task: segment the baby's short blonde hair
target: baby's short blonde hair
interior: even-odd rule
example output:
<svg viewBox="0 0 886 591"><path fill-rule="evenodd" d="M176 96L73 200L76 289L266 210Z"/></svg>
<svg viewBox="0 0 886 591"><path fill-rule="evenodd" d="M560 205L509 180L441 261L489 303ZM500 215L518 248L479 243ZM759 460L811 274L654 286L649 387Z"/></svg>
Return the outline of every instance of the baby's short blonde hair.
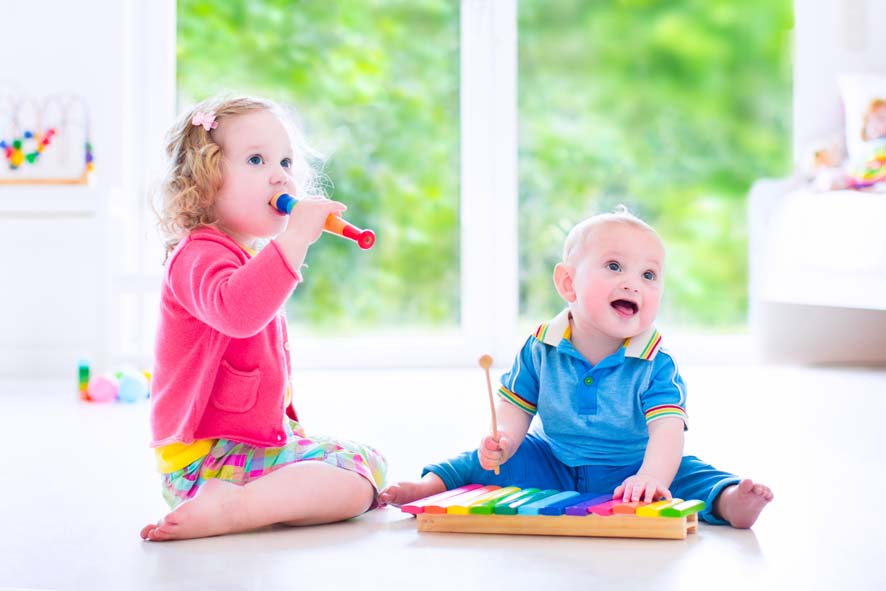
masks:
<svg viewBox="0 0 886 591"><path fill-rule="evenodd" d="M224 126L227 118L262 110L270 111L277 116L289 133L294 149L292 172L296 185L301 191L318 192L319 176L309 161L309 156L320 157L304 143L289 113L278 104L266 99L248 96L233 97L213 97L195 104L183 114L167 133L166 142L167 168L159 189L159 203L157 209L158 223L168 254L192 229L213 224L217 221L213 206L215 195L222 185L222 173L221 166L222 148L214 138L214 129L206 130L204 126L192 124L192 120L197 112L214 114L218 126Z"/></svg>
<svg viewBox="0 0 886 591"><path fill-rule="evenodd" d="M591 238L594 230L606 225L614 223L631 225L652 233L661 243L661 238L652 226L633 214L623 205L619 205L612 212L599 214L589 217L575 225L569 232L565 240L562 261L566 263L573 263L582 252Z"/></svg>

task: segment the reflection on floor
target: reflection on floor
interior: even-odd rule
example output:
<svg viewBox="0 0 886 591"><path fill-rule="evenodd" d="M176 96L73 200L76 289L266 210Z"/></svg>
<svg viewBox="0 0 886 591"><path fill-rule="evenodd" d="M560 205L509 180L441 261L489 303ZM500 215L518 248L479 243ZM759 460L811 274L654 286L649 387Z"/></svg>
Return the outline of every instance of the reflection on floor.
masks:
<svg viewBox="0 0 886 591"><path fill-rule="evenodd" d="M681 369L689 385L690 428L686 450L715 465L771 485L777 497L750 532L702 525L698 535L679 541L417 533L412 518L392 509L372 512L350 522L302 529L274 528L241 535L166 544L141 542L138 528L165 513L147 443L147 404L94 406L77 403L74 383L0 381L3 486L0 490L0 589L409 589L671 589L722 588L885 589L886 513L880 493L886 485L881 436L886 407L886 370L697 365ZM334 434L371 443L388 454L392 480L416 477L423 464L475 446L488 423L485 381L480 370L422 371L301 372L295 379L296 404L309 432Z"/></svg>

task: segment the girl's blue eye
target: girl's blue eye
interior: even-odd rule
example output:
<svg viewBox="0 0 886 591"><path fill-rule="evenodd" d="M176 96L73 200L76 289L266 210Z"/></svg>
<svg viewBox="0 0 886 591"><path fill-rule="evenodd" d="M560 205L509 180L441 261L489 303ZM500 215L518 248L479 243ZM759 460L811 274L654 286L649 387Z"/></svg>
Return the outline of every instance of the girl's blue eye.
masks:
<svg viewBox="0 0 886 591"><path fill-rule="evenodd" d="M656 276L654 272L648 270L643 273L643 278L647 280L652 281L656 279Z"/></svg>
<svg viewBox="0 0 886 591"><path fill-rule="evenodd" d="M621 269L620 265L618 262L612 261L608 263L607 264L607 268L612 271L620 271Z"/></svg>
<svg viewBox="0 0 886 591"><path fill-rule="evenodd" d="M259 165L264 163L264 162L263 158L259 155L252 155L248 160L249 163L255 165Z"/></svg>
<svg viewBox="0 0 886 591"><path fill-rule="evenodd" d="M291 168L292 164L292 160L289 158L285 158L281 161L281 165L285 168Z"/></svg>

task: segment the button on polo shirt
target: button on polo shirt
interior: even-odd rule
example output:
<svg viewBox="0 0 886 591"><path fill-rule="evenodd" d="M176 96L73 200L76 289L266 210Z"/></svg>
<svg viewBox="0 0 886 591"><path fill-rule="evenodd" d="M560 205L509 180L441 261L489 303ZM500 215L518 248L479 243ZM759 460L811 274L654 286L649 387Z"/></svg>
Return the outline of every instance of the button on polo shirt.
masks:
<svg viewBox="0 0 886 591"><path fill-rule="evenodd" d="M577 386L584 391L576 393L580 404L578 412L582 414L592 414L596 413L597 407L597 389L594 385L595 381L593 377L589 375L582 380L583 384Z"/></svg>

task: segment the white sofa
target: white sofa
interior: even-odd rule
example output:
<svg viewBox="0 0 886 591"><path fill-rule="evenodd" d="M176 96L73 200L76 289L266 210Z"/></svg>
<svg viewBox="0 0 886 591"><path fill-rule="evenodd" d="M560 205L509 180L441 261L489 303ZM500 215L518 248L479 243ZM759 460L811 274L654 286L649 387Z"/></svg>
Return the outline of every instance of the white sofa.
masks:
<svg viewBox="0 0 886 591"><path fill-rule="evenodd" d="M760 180L752 187L749 202L750 324L760 353L764 360L782 362L886 365L886 194L845 191L818 192L803 187L793 180Z"/></svg>

